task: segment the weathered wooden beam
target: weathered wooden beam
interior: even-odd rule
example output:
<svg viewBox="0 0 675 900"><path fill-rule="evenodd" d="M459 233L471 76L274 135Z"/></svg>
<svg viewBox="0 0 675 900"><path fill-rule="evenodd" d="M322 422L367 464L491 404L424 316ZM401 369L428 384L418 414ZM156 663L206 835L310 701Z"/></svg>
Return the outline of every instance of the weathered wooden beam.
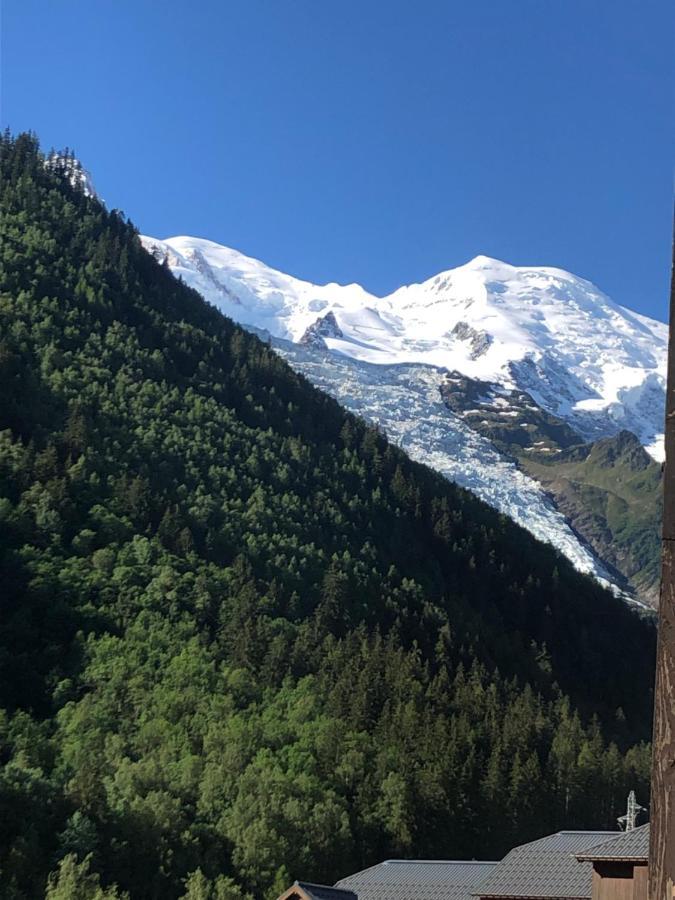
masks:
<svg viewBox="0 0 675 900"><path fill-rule="evenodd" d="M666 407L664 491L664 504L662 534L662 563L654 715L650 824L649 900L675 900L675 245L674 241L671 280L670 319Z"/></svg>

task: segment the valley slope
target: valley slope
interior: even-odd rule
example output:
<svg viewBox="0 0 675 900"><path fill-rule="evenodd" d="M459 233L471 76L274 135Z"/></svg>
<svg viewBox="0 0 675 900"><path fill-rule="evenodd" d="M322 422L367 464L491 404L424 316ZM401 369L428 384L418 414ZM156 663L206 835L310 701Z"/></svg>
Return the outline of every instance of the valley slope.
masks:
<svg viewBox="0 0 675 900"><path fill-rule="evenodd" d="M0 865L3 895L14 900L44 896L47 879L72 895L74 879L100 897L163 898L184 898L190 873L203 894L225 898L272 898L298 875L326 882L391 856L496 857L515 844L560 828L610 827L630 787L647 798L655 626L506 517L407 454L292 369L269 345L221 314L145 251L134 228L119 211L110 212L60 165L47 167L33 136L0 139L0 580L3 586L0 640ZM631 647L630 668L616 657Z"/></svg>

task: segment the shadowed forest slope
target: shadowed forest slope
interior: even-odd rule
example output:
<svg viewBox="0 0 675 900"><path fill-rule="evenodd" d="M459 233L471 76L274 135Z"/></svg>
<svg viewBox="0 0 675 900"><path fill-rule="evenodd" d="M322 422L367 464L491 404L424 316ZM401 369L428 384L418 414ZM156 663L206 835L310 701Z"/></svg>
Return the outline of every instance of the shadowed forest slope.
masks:
<svg viewBox="0 0 675 900"><path fill-rule="evenodd" d="M42 897L49 872L53 898L69 883L101 883L112 898L115 884L134 898L269 896L296 876L328 881L387 856L496 857L513 844L556 828L611 825L629 786L646 793L655 628L556 554L470 494L416 463L291 370L268 346L218 313L143 250L133 225L70 182L66 164L47 166L32 135L0 142L0 575L3 584L0 653L0 860L3 898Z"/></svg>

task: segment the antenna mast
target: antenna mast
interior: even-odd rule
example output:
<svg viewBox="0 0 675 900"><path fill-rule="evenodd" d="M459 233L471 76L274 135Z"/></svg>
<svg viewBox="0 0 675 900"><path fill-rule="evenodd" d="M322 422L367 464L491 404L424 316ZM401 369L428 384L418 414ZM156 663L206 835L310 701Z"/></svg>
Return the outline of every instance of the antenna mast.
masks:
<svg viewBox="0 0 675 900"><path fill-rule="evenodd" d="M638 815L646 809L638 804L634 790L631 790L628 796L627 805L627 813L617 819L618 824L623 827L623 831L627 832L635 829Z"/></svg>

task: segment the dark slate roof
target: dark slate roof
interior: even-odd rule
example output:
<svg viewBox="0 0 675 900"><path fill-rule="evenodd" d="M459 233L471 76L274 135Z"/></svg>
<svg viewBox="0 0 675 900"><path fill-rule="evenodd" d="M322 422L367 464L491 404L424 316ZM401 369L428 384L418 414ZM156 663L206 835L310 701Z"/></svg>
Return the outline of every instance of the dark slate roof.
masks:
<svg viewBox="0 0 675 900"><path fill-rule="evenodd" d="M359 900L356 894L349 890L341 889L337 887L333 887L304 882L296 881L296 886L302 889L311 900Z"/></svg>
<svg viewBox="0 0 675 900"><path fill-rule="evenodd" d="M470 861L425 861L389 860L338 881L337 886L352 889L358 896L358 900L470 900L475 889L496 864L492 862Z"/></svg>
<svg viewBox="0 0 675 900"><path fill-rule="evenodd" d="M611 860L624 861L647 860L649 853L649 823L629 831L615 835L613 840L605 841L598 845L593 846L578 854L576 858L582 860L605 861Z"/></svg>
<svg viewBox="0 0 675 900"><path fill-rule="evenodd" d="M473 894L483 897L539 898L591 898L592 863L578 861L576 855L591 847L616 838L617 832L577 832L567 831L558 833L512 849Z"/></svg>

